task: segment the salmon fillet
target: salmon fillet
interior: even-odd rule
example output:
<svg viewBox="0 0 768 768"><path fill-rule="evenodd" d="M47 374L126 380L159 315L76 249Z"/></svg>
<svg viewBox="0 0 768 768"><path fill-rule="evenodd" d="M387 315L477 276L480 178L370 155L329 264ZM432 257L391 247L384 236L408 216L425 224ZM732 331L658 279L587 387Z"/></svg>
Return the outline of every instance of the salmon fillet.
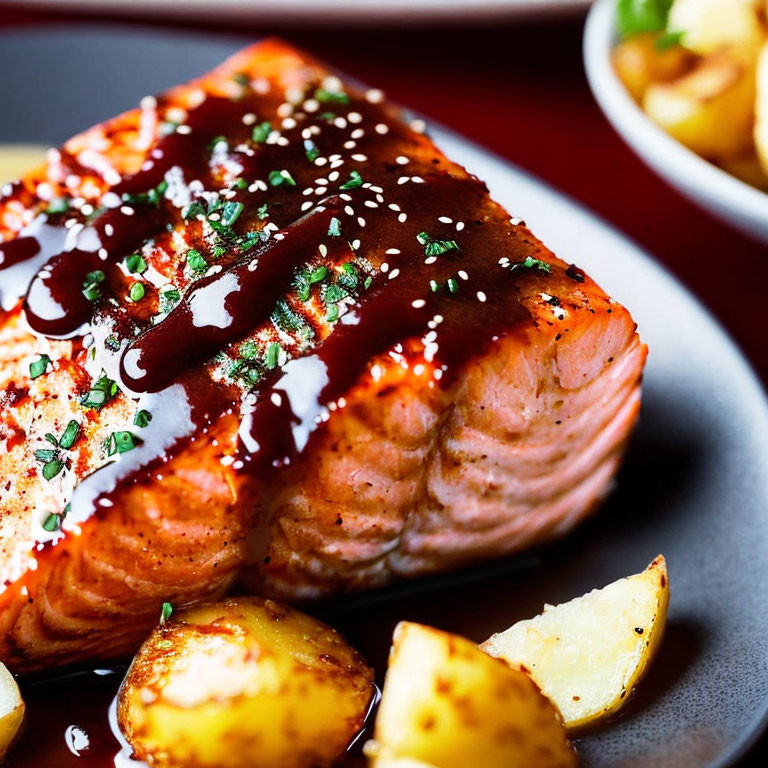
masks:
<svg viewBox="0 0 768 768"><path fill-rule="evenodd" d="M486 185L442 155L416 122L411 124L375 90L363 91L341 81L315 60L280 41L270 40L240 52L209 74L71 139L36 173L3 189L0 199L0 472L3 478L0 514L0 658L16 672L119 656L133 651L154 625L164 600L180 606L243 589L295 601L319 598L502 556L566 533L594 508L609 489L638 412L645 349L630 314L578 268L559 259L488 196Z"/></svg>

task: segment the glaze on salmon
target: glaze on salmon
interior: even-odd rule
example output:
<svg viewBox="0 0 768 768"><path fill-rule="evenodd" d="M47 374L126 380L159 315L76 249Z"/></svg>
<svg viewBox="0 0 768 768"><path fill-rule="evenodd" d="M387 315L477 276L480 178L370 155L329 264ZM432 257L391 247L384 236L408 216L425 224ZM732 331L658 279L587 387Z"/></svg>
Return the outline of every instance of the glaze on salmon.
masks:
<svg viewBox="0 0 768 768"><path fill-rule="evenodd" d="M489 197L485 185L448 159L375 90L360 93L305 55L277 40L238 53L212 73L76 137L50 155L45 168L4 189L0 202L0 438L2 449L0 658L17 671L118 656L134 650L156 622L163 601L179 606L243 588L292 600L315 599L501 556L568 532L607 492L637 416L645 354L630 315L577 267L561 261Z"/></svg>

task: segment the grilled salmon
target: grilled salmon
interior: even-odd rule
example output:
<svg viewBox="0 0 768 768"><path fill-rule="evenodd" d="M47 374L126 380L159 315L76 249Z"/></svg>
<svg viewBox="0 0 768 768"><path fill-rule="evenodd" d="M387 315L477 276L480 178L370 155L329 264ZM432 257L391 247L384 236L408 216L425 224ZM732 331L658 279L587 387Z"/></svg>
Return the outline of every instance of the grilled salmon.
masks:
<svg viewBox="0 0 768 768"><path fill-rule="evenodd" d="M501 556L566 533L594 508L609 488L638 412L645 351L628 310L605 294L582 270L561 260L489 197L485 184L448 159L377 90L364 91L342 81L318 62L280 41L270 40L240 52L208 75L158 96L50 151L46 166L4 189L0 201L0 471L3 479L0 521L0 658L16 672L118 656L133 651L156 622L162 602L183 605L244 589L292 600L311 600Z"/></svg>

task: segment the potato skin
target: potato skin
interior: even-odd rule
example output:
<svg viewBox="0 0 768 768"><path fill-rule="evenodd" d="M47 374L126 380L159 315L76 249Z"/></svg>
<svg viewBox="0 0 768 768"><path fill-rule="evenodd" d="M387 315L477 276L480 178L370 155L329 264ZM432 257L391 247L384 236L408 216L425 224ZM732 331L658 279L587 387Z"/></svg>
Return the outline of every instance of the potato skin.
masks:
<svg viewBox="0 0 768 768"><path fill-rule="evenodd" d="M559 712L527 674L487 655L467 639L418 624L401 622L395 631L388 669L375 727L375 742L365 748L374 759L374 766L392 766L403 760L405 766L424 764L438 768L571 768L577 765L576 753L567 738Z"/></svg>
<svg viewBox="0 0 768 768"><path fill-rule="evenodd" d="M362 726L372 694L373 672L338 632L309 616L269 600L253 597L241 597L200 605L176 614L147 639L130 667L118 696L118 723L137 757L158 768L254 768L312 768L329 765L341 754Z"/></svg>

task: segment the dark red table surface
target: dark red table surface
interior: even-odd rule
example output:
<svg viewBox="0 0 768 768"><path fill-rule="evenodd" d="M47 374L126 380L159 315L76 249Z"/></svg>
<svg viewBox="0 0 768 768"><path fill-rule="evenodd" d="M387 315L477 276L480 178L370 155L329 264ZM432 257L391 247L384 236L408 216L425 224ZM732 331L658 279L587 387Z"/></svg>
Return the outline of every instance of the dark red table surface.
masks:
<svg viewBox="0 0 768 768"><path fill-rule="evenodd" d="M254 37L275 31L370 84L381 88L394 100L431 116L545 180L606 218L665 264L708 306L734 338L764 382L768 384L768 297L764 294L768 273L768 248L717 221L671 189L635 157L605 120L591 95L584 74L581 51L583 19L549 20L487 27L403 27L396 29L342 28L305 25L297 29L203 23L197 27L219 32L253 33ZM32 13L3 8L0 2L0 28L18 24L82 24L82 17ZM757 768L768 763L768 737L739 768ZM195 29L193 21L182 26ZM511 212L524 216L525 210Z"/></svg>

